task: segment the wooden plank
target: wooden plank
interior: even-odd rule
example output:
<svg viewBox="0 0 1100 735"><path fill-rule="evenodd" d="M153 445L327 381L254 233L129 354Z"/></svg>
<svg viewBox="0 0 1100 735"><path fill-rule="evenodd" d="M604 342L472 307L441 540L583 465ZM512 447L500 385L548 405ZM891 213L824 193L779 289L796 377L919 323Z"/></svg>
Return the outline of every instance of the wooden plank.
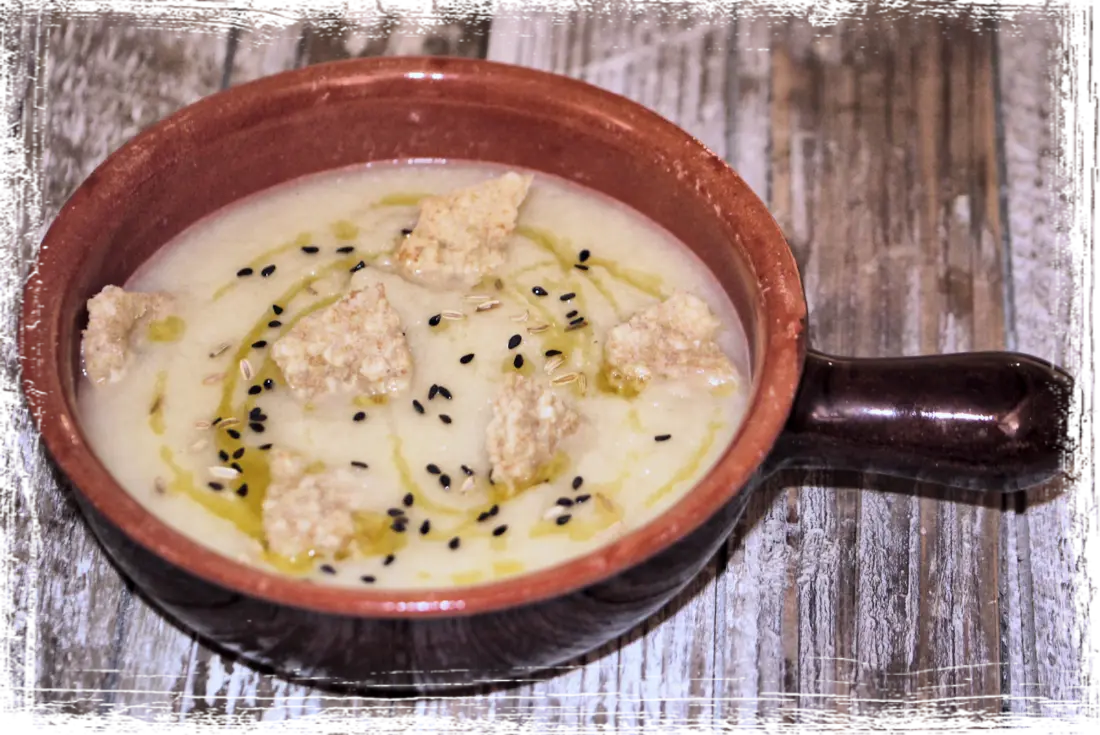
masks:
<svg viewBox="0 0 1100 735"><path fill-rule="evenodd" d="M975 33L958 21L876 16L814 33L798 22L779 30L773 50L772 167L771 205L802 265L810 304L812 341L819 349L858 356L925 353L954 349L1001 347L1003 340L996 185L987 168L996 153L992 120L991 33ZM802 639L787 664L803 707L818 701L852 714L877 710L874 701L904 697L949 698L960 706L999 709L999 618L996 605L997 509L965 504L958 496L904 483L850 477L859 487L888 489L891 493L803 487L797 503L779 501L763 522L775 525L772 574L776 575L786 552L801 557L796 583L786 594L797 596L797 629L780 628L784 639ZM801 527L788 533L792 549L781 550L779 524L784 521Z"/></svg>
<svg viewBox="0 0 1100 735"><path fill-rule="evenodd" d="M1059 22L1038 12L1026 12L1011 23L1003 23L999 41L1001 109L1004 130L1007 226L1012 281L1009 331L1010 347L1041 356L1063 365L1084 381L1092 369L1082 348L1094 328L1089 305L1092 294L1084 282L1074 283L1074 269L1084 266L1083 255L1069 252L1070 208L1059 192L1072 178L1083 183L1085 172L1073 170L1072 140L1063 138L1058 118L1074 122L1067 100L1059 99L1056 82L1067 69L1059 53ZM1089 597L1096 584L1085 550L1087 519L1096 501L1086 457L1093 440L1091 423L1081 426L1077 482L1056 482L1007 514L1002 527L1010 552L1002 566L1008 578L1001 587L1007 605L1006 644L1014 663L1006 685L1013 711L1050 715L1072 712L1086 699L1088 653L1082 649L1088 639L1087 614ZM1058 158L1065 158L1065 168L1059 168ZM1087 104L1079 95L1077 105Z"/></svg>
<svg viewBox="0 0 1100 735"><path fill-rule="evenodd" d="M32 474L35 500L34 519L18 530L23 543L40 543L36 629L38 699L73 713L117 708L143 715L159 713L176 684L173 674L192 645L188 636L179 633L127 590L117 572L109 565L55 477L45 471ZM49 222L71 192L105 156L148 124L218 88L225 38L208 32L190 34L137 27L124 16L45 18L45 53L37 72L46 74L45 95L34 124L44 126L42 184L44 217Z"/></svg>
<svg viewBox="0 0 1100 735"><path fill-rule="evenodd" d="M2 0L0 4L0 17L3 21L0 36L0 194L4 189L4 180L9 161L13 153L15 133L19 132L19 120L22 115L26 92L30 88L41 50L42 36L48 8L41 3L28 10L18 7L9 0Z"/></svg>
<svg viewBox="0 0 1100 735"><path fill-rule="evenodd" d="M579 11L561 17L542 12L494 19L488 58L571 75L636 100L674 121L724 156L727 149L728 75L739 71L728 61L734 52L735 26L727 17L700 19L666 8L639 8L633 13L615 14ZM667 609L602 655L588 658L582 669L534 685L497 706L515 715L531 712L545 726L571 731L606 725L627 733L650 727L710 726L717 717L713 701L718 650L714 638L716 561Z"/></svg>

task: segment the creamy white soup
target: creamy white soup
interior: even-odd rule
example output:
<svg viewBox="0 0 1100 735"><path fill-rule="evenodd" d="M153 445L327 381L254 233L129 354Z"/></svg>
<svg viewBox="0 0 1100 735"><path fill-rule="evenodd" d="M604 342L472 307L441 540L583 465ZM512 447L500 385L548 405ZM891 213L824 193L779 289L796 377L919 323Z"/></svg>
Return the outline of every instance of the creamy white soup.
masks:
<svg viewBox="0 0 1100 735"><path fill-rule="evenodd" d="M410 589L467 586L543 569L589 552L652 520L689 491L711 468L739 429L748 390L745 336L731 305L714 278L688 249L646 218L606 197L543 174L461 162L375 164L309 177L249 198L195 225L159 252L125 284L109 287L90 301L79 406L83 430L95 453L123 487L166 524L217 552L264 569L328 584Z"/></svg>

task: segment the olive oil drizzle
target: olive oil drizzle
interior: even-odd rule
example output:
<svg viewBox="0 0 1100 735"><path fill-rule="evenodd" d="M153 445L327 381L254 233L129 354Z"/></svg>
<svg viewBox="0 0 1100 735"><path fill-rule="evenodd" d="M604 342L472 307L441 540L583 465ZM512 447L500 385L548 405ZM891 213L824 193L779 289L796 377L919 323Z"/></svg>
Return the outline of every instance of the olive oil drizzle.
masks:
<svg viewBox="0 0 1100 735"><path fill-rule="evenodd" d="M257 256L247 263L247 267L254 270L270 264L271 259L292 249L309 245L312 241L311 233L302 232L293 240L265 251ZM239 283L240 279L235 278L218 288L213 295L212 300L217 301L226 293L234 289Z"/></svg>
<svg viewBox="0 0 1100 735"><path fill-rule="evenodd" d="M185 321L181 318L175 315L171 315L163 319L150 322L147 328L147 336L150 341L167 343L179 341L183 337L186 327Z"/></svg>
<svg viewBox="0 0 1100 735"><path fill-rule="evenodd" d="M713 419L708 424L707 431L702 441L689 460L676 471L670 480L649 495L645 501L646 507L650 508L677 486L694 478L698 472L702 463L712 449L718 432L725 425L721 420Z"/></svg>
<svg viewBox="0 0 1100 735"><path fill-rule="evenodd" d="M166 428L164 415L167 378L167 371L161 369L156 376L152 400L150 404L148 421L150 428L156 436L164 435Z"/></svg>

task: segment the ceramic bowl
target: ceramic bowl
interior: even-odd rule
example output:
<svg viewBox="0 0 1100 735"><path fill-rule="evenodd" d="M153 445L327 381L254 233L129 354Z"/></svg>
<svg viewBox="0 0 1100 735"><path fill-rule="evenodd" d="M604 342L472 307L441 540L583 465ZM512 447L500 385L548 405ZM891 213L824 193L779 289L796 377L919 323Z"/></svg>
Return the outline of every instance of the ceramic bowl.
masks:
<svg viewBox="0 0 1100 735"><path fill-rule="evenodd" d="M518 676L573 659L628 631L661 608L699 573L732 531L750 495L766 476L784 466L846 467L995 492L1009 491L1044 481L1058 472L1065 450L1065 418L1072 382L1064 372L1029 356L993 353L885 360L844 360L807 350L804 291L792 253L764 204L723 161L682 130L632 101L568 78L490 62L439 58L387 58L346 61L279 74L208 97L146 130L106 160L75 192L46 234L35 274L26 285L20 337L24 388L35 419L56 464L71 480L76 501L109 556L154 606L217 649L296 678L322 684L424 690ZM75 414L80 332L86 321L85 301L106 285L123 283L142 262L188 226L243 197L304 175L366 162L417 158L446 158L496 162L554 174L609 195L647 215L693 249L722 283L744 324L750 347L752 392L744 424L713 470L666 514L593 553L545 571L470 588L409 591L334 589L258 571L212 552L161 523L121 488L91 452Z"/></svg>

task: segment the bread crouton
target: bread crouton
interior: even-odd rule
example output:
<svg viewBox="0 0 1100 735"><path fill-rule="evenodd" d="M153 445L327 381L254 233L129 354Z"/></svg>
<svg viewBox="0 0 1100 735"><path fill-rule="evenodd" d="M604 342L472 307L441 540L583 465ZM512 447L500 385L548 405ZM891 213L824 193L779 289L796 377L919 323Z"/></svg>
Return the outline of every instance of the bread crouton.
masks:
<svg viewBox="0 0 1100 735"><path fill-rule="evenodd" d="M322 557L330 557L345 550L350 543L356 530L353 513L358 509L357 484L362 480L345 470L327 470L313 473L307 472L307 464L303 459L285 451L275 450L270 455L270 480L262 507L262 524L268 550L288 558L310 553Z"/></svg>
<svg viewBox="0 0 1100 735"><path fill-rule="evenodd" d="M334 304L302 318L293 328L271 346L271 354L293 393L302 401L337 393L379 395L406 391L411 383L412 358L399 316L388 301L382 283L353 292Z"/></svg>
<svg viewBox="0 0 1100 735"><path fill-rule="evenodd" d="M114 383L123 378L131 361L134 349L146 339L145 330L149 323L165 315L171 305L171 297L161 293L130 293L116 286L108 285L88 301L89 323L82 336L82 348L85 370L93 384Z"/></svg>
<svg viewBox="0 0 1100 735"><path fill-rule="evenodd" d="M505 262L505 240L515 229L519 208L527 195L533 177L510 172L501 177L443 195L429 197L422 202L419 219L411 234L402 242L395 254L395 263L406 278L424 285L452 290L468 289Z"/></svg>
<svg viewBox="0 0 1100 735"><path fill-rule="evenodd" d="M547 385L517 373L510 373L493 401L492 416L486 431L487 446L494 480L514 485L530 481L538 472L552 461L561 442L576 431L579 425L579 417L573 408Z"/></svg>
<svg viewBox="0 0 1100 735"><path fill-rule="evenodd" d="M736 379L736 370L714 339L721 324L703 300L691 294L678 292L663 302L642 311L609 331L604 348L605 372L610 383L617 388L629 387L634 390L641 390L652 380L702 379L713 387Z"/></svg>

